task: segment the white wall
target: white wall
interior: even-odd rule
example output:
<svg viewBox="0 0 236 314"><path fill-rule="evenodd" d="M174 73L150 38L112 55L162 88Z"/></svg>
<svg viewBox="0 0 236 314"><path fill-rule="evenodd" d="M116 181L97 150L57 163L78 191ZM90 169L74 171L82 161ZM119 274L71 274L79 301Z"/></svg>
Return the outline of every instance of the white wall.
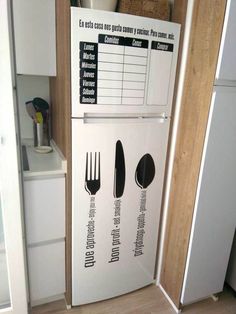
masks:
<svg viewBox="0 0 236 314"><path fill-rule="evenodd" d="M10 294L9 289L8 274L6 256L5 246L4 237L3 222L2 215L1 198L0 201L0 309L5 306L7 306L10 302Z"/></svg>
<svg viewBox="0 0 236 314"><path fill-rule="evenodd" d="M17 75L17 88L18 98L19 114L20 120L21 138L33 138L33 129L32 120L29 116L26 110L25 102L31 100L36 97L40 97L44 99L49 102L49 77L39 76Z"/></svg>

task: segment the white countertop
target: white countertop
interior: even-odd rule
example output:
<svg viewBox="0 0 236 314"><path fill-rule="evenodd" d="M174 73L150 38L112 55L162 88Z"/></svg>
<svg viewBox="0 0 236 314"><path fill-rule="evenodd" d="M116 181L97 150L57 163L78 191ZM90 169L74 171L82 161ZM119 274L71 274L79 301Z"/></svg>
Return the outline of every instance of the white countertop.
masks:
<svg viewBox="0 0 236 314"><path fill-rule="evenodd" d="M58 175L62 175L66 173L67 167L67 163L63 155L52 139L51 146L53 150L49 153L39 153L34 150L33 141L30 139L23 139L21 144L26 146L26 148L29 166L29 170L23 172L24 179L29 179L33 177L51 176Z"/></svg>

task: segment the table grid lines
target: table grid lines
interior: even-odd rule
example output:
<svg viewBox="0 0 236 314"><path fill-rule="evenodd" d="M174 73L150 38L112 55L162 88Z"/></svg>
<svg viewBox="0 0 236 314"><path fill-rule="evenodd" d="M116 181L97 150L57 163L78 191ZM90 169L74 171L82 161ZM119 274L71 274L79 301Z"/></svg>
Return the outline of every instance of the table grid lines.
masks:
<svg viewBox="0 0 236 314"><path fill-rule="evenodd" d="M97 97L102 97L111 98L109 97L116 98L122 98L122 96L118 96L112 95L113 96L105 95L100 95ZM135 99L140 98L140 99L145 97L141 96L143 97L128 96L125 96L125 98L128 98L133 99L131 98Z"/></svg>
<svg viewBox="0 0 236 314"><path fill-rule="evenodd" d="M116 90L120 90L121 88L113 88L105 87L101 87L101 89ZM135 91L139 91L142 89L128 88L123 88L125 90L131 90Z"/></svg>
<svg viewBox="0 0 236 314"><path fill-rule="evenodd" d="M98 81L102 81L100 80L105 81L123 81L121 80L120 80L116 79L118 80L110 79L98 79ZM140 82L144 83L146 81L140 81L130 80L126 80L124 79L125 82L133 82L142 83Z"/></svg>
<svg viewBox="0 0 236 314"><path fill-rule="evenodd" d="M134 65L146 67L148 65L146 64L140 64L130 63L118 62L104 61L98 61L98 64L101 63L117 64L130 65Z"/></svg>
<svg viewBox="0 0 236 314"><path fill-rule="evenodd" d="M173 44L156 41L151 41L151 48L149 44L150 40L135 38L105 34L98 34L98 42L80 42L80 103L104 105L102 104L119 105L144 105L144 100L146 104L157 103L166 103L166 98L168 94L168 85L169 81L173 48ZM147 90L150 80L157 82L158 88Z"/></svg>
<svg viewBox="0 0 236 314"><path fill-rule="evenodd" d="M104 104L110 101L116 104L129 104L134 105L136 100L138 105L143 104L145 91L145 85L148 62L148 40L140 40L141 46L137 48L133 43L133 38L101 34L98 39L98 79L97 84L98 104ZM109 44L108 41L116 42L116 44Z"/></svg>
<svg viewBox="0 0 236 314"><path fill-rule="evenodd" d="M121 104L122 102L123 96L123 92L124 78L124 50L126 49L123 49L123 61L122 76L122 80L121 95Z"/></svg>
<svg viewBox="0 0 236 314"><path fill-rule="evenodd" d="M123 55L123 53L119 53L109 52L100 52L98 51L99 54L102 55L100 54L115 55ZM141 56L137 55L125 54L126 56L133 57L142 58L146 58L147 60L147 56Z"/></svg>
<svg viewBox="0 0 236 314"><path fill-rule="evenodd" d="M104 70L98 70L98 72L110 72L115 73L113 72L118 73L123 73L123 71L118 71ZM131 72L125 71L125 73L132 74L141 74L145 76L146 76L146 73L135 72Z"/></svg>

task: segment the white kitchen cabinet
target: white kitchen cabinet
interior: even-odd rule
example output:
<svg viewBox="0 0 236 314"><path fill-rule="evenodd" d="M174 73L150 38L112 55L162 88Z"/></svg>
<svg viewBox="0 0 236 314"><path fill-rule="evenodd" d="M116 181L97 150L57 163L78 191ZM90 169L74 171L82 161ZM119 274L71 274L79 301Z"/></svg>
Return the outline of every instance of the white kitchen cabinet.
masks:
<svg viewBox="0 0 236 314"><path fill-rule="evenodd" d="M28 265L29 273L30 293L30 297L32 306L62 298L65 291L65 245L64 241L56 242L39 246L30 246L28 249Z"/></svg>
<svg viewBox="0 0 236 314"><path fill-rule="evenodd" d="M43 177L40 179L25 180L24 184L25 206L25 218L27 229L27 244L31 244L51 240L60 239L65 237L65 180L64 175L60 177L47 178Z"/></svg>
<svg viewBox="0 0 236 314"><path fill-rule="evenodd" d="M17 74L52 76L56 76L56 48L55 25L55 0L13 0L13 11L14 33L16 57L16 70Z"/></svg>
<svg viewBox="0 0 236 314"><path fill-rule="evenodd" d="M195 204L194 214L188 254L181 300L182 304L186 304L222 291L224 283L236 222L236 209L235 211L236 197L235 189L236 183L236 169L235 165L236 155L236 148L235 144L236 134L236 106L235 102L236 96L236 87L215 87L213 95L206 136Z"/></svg>
<svg viewBox="0 0 236 314"><path fill-rule="evenodd" d="M65 290L65 179L64 175L60 174L51 176L45 175L29 177L25 177L24 186L25 212L26 236L28 261L29 275L29 285L31 305L36 305L63 298ZM30 166L34 167L31 161ZM50 157L50 155L40 157Z"/></svg>
<svg viewBox="0 0 236 314"><path fill-rule="evenodd" d="M235 60L236 50L235 31L236 27L236 0L227 0L227 6L225 14L225 18L222 36L220 49L218 62L216 74L216 81L226 81L224 80L232 81L236 81L236 64ZM228 85L227 83L223 85Z"/></svg>

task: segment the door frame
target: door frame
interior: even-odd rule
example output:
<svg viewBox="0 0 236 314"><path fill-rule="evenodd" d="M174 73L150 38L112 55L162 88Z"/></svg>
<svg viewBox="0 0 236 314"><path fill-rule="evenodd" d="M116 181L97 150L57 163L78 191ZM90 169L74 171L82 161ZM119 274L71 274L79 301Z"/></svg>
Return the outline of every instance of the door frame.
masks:
<svg viewBox="0 0 236 314"><path fill-rule="evenodd" d="M27 305L27 287L23 232L22 205L22 189L19 162L19 140L17 140L18 133L17 124L16 104L15 80L12 44L11 7L11 1L7 0L0 0L0 74L0 166L0 188L4 230L6 253L8 271L8 275L11 306L5 309L1 309L0 313L11 313L16 314L21 313L23 314L28 312Z"/></svg>

